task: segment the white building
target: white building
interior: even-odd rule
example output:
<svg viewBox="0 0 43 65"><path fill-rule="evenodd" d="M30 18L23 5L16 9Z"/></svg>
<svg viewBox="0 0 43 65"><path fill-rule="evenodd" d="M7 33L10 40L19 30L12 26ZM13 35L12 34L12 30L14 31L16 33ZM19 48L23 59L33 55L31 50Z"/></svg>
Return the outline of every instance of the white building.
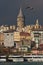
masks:
<svg viewBox="0 0 43 65"><path fill-rule="evenodd" d="M10 47L14 46L14 43L13 32L9 31L11 32L6 31L8 32L4 32L4 46L6 47Z"/></svg>

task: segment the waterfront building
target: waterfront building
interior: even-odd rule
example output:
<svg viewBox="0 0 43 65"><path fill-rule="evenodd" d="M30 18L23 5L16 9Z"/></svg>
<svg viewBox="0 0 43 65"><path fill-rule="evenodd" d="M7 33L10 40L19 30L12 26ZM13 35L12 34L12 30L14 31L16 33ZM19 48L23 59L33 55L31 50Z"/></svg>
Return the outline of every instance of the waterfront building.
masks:
<svg viewBox="0 0 43 65"><path fill-rule="evenodd" d="M14 41L18 41L27 40L31 40L31 35L29 33L23 32L14 32Z"/></svg>
<svg viewBox="0 0 43 65"><path fill-rule="evenodd" d="M26 40L31 40L31 36L30 33L22 32L20 32L20 36L21 40L25 39Z"/></svg>
<svg viewBox="0 0 43 65"><path fill-rule="evenodd" d="M13 31L8 31L4 32L4 46L7 47L13 47L14 46L14 42Z"/></svg>
<svg viewBox="0 0 43 65"><path fill-rule="evenodd" d="M22 46L28 46L26 47L31 48L31 35L28 33L24 32L20 32L21 42L22 40Z"/></svg>
<svg viewBox="0 0 43 65"><path fill-rule="evenodd" d="M38 45L43 42L41 42L43 39L43 27L42 29L40 24L39 26L38 20L36 20L36 24L32 30L32 33L34 37L34 41L36 42L36 46L38 49Z"/></svg>
<svg viewBox="0 0 43 65"><path fill-rule="evenodd" d="M4 33L2 32L0 32L0 45L4 45Z"/></svg>
<svg viewBox="0 0 43 65"><path fill-rule="evenodd" d="M14 41L16 44L16 48L19 48L23 45L30 46L31 44L31 35L29 33L23 32L14 32Z"/></svg>
<svg viewBox="0 0 43 65"><path fill-rule="evenodd" d="M19 48L22 44L22 43L20 39L20 32L15 31L14 34L14 41L15 43L14 44L16 48Z"/></svg>
<svg viewBox="0 0 43 65"><path fill-rule="evenodd" d="M15 42L20 41L20 32L16 32L15 30L14 35L14 40Z"/></svg>

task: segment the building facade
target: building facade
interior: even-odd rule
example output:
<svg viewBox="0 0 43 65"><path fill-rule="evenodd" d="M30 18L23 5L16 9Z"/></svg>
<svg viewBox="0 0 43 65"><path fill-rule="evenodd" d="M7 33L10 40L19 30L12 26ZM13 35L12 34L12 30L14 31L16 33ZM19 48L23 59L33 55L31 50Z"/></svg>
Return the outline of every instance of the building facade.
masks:
<svg viewBox="0 0 43 65"><path fill-rule="evenodd" d="M14 45L14 39L13 32L4 32L4 46L7 47L13 47Z"/></svg>
<svg viewBox="0 0 43 65"><path fill-rule="evenodd" d="M2 32L0 32L0 45L4 45L4 33Z"/></svg>

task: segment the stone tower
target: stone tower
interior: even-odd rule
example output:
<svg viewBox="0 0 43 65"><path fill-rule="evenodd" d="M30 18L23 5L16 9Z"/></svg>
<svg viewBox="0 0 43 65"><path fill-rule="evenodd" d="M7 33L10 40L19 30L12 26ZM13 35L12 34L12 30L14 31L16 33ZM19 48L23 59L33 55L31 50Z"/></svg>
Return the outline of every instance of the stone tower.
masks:
<svg viewBox="0 0 43 65"><path fill-rule="evenodd" d="M38 29L42 27L39 25L39 24L38 19L36 20L35 29Z"/></svg>
<svg viewBox="0 0 43 65"><path fill-rule="evenodd" d="M36 25L39 25L38 18L36 21Z"/></svg>
<svg viewBox="0 0 43 65"><path fill-rule="evenodd" d="M22 11L21 7L18 15L17 18L17 27L22 28L24 27L24 16L22 12Z"/></svg>

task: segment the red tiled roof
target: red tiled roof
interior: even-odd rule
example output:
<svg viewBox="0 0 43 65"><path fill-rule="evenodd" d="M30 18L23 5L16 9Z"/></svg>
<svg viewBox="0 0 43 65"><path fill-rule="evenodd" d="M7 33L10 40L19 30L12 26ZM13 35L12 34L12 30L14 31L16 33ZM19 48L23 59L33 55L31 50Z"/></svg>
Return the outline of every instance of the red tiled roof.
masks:
<svg viewBox="0 0 43 65"><path fill-rule="evenodd" d="M25 32L20 32L20 35L23 36L30 36L30 34Z"/></svg>
<svg viewBox="0 0 43 65"><path fill-rule="evenodd" d="M8 30L6 31L2 32L4 33L11 33L15 31L16 30Z"/></svg>
<svg viewBox="0 0 43 65"><path fill-rule="evenodd" d="M43 44L38 45L41 46L43 46Z"/></svg>

